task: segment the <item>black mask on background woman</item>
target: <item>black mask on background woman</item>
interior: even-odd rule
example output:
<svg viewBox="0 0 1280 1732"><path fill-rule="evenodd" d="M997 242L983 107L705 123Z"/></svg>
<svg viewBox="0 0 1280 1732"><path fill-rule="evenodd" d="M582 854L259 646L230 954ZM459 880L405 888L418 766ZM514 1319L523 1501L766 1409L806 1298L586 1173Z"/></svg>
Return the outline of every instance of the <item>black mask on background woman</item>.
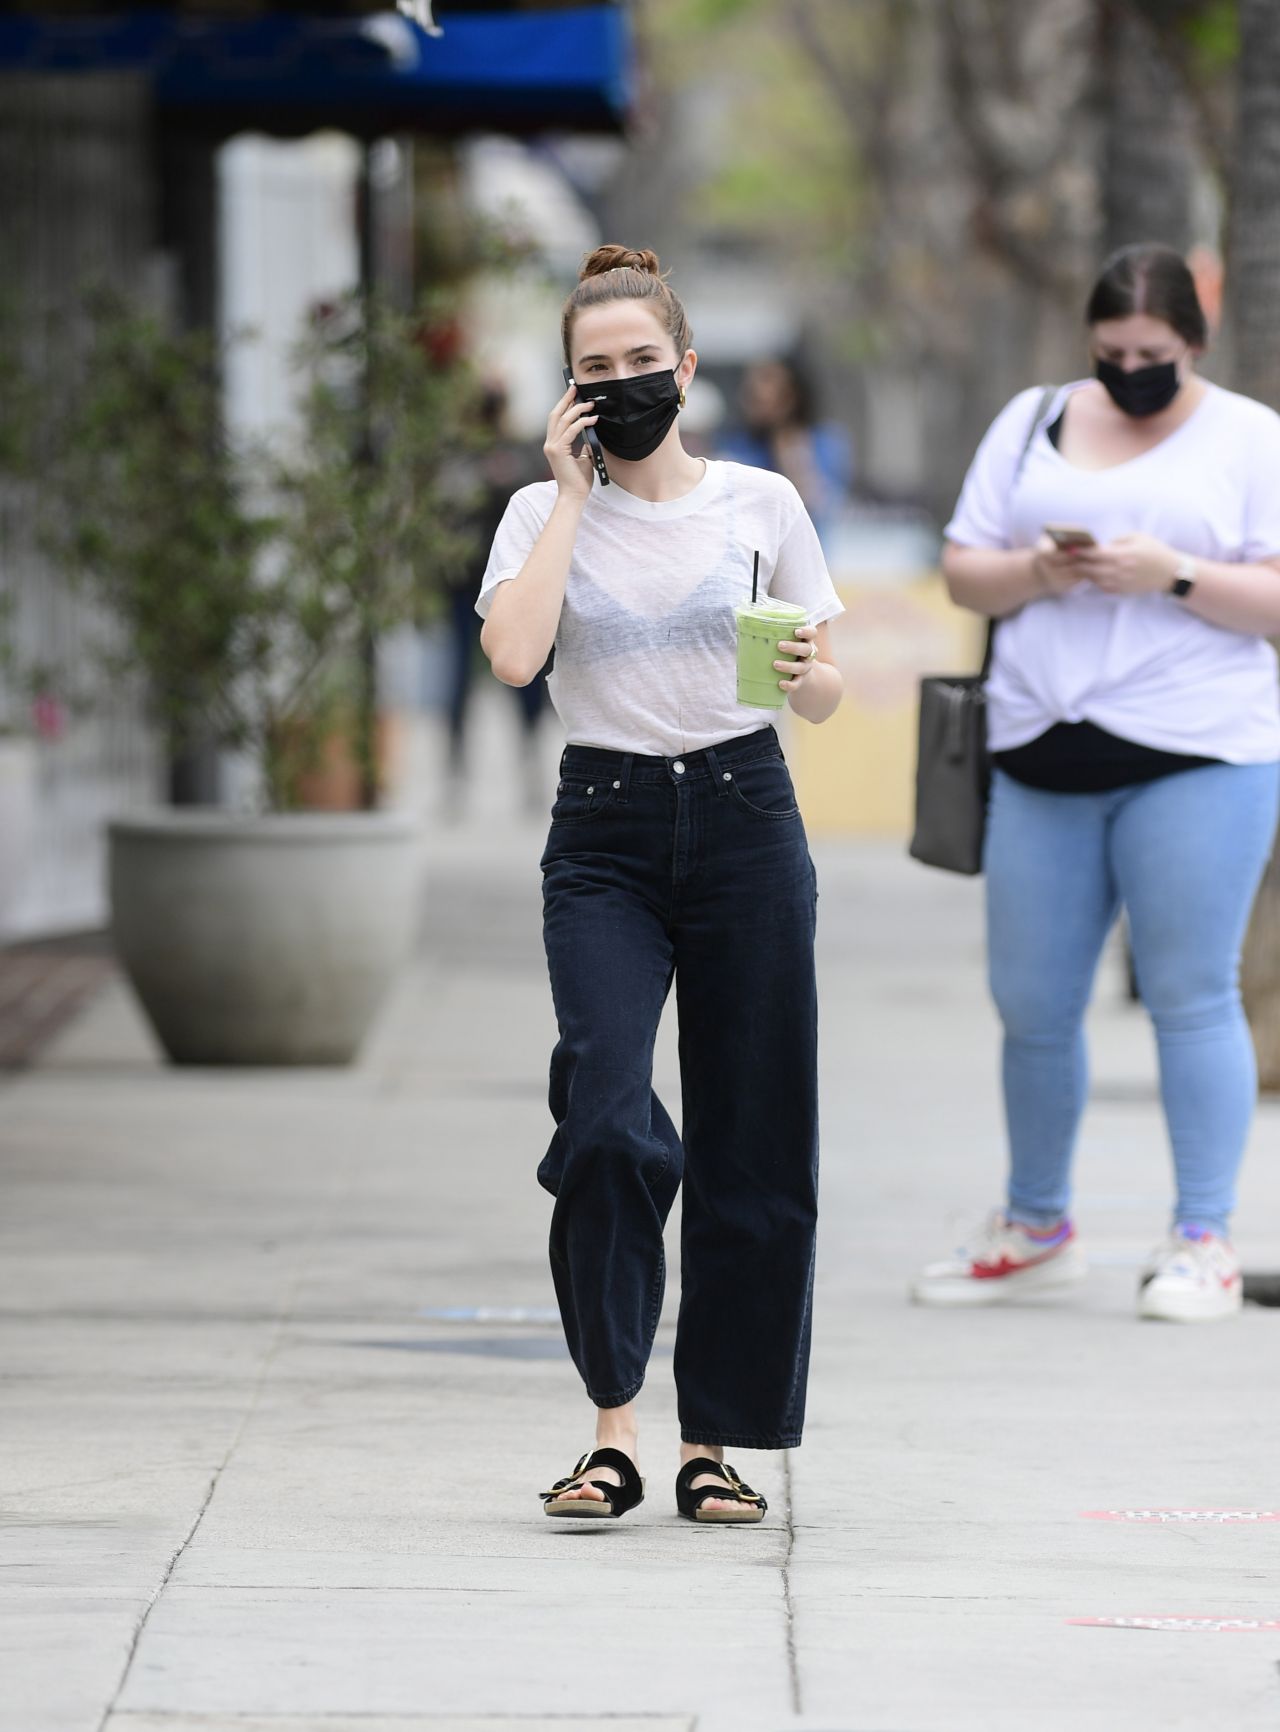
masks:
<svg viewBox="0 0 1280 1732"><path fill-rule="evenodd" d="M1111 361L1097 360L1094 373L1122 413L1137 418L1145 418L1159 413L1171 404L1182 386L1177 363L1172 361L1126 371Z"/></svg>
<svg viewBox="0 0 1280 1732"><path fill-rule="evenodd" d="M612 454L627 461L638 461L652 454L662 442L679 412L681 395L672 369L630 377L579 384L579 398L595 401L598 417L595 429L602 445Z"/></svg>

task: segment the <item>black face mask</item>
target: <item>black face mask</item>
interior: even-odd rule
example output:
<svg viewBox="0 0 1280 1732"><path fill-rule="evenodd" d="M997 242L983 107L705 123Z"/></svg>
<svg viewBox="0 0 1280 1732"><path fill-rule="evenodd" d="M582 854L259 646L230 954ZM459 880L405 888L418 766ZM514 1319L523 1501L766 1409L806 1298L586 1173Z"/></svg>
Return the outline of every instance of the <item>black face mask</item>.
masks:
<svg viewBox="0 0 1280 1732"><path fill-rule="evenodd" d="M598 416L595 429L602 444L611 454L628 461L636 461L651 455L665 438L680 408L680 392L672 369L628 378L578 383L579 400L591 399L596 403Z"/></svg>
<svg viewBox="0 0 1280 1732"><path fill-rule="evenodd" d="M1161 363L1126 372L1110 361L1098 360L1095 367L1095 374L1119 409L1124 413L1135 418L1144 418L1157 414L1171 404L1181 387L1176 361Z"/></svg>

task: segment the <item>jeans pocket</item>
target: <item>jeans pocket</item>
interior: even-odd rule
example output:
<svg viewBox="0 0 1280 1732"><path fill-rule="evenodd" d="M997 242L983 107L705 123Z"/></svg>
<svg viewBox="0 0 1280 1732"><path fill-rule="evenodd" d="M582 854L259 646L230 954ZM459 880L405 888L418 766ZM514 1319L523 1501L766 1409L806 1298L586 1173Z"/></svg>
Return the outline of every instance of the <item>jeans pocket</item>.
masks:
<svg viewBox="0 0 1280 1732"><path fill-rule="evenodd" d="M768 820L783 820L799 818L799 810L790 774L784 759L779 755L754 759L724 772L731 794L738 805L753 817Z"/></svg>
<svg viewBox="0 0 1280 1732"><path fill-rule="evenodd" d="M551 814L552 829L574 824L584 823L600 816L613 805L620 790L620 782L605 779L591 783L573 779L562 779L559 783Z"/></svg>

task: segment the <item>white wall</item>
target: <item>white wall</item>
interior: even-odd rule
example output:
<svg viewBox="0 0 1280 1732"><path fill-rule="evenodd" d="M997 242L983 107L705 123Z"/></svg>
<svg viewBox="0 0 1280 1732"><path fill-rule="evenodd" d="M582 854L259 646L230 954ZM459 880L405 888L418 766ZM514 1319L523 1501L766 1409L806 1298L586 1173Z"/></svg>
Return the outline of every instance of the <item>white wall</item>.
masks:
<svg viewBox="0 0 1280 1732"><path fill-rule="evenodd" d="M289 360L313 305L339 296L358 285L359 266L356 191L359 163L358 145L344 135L326 132L298 141L279 141L248 134L230 142L220 153L222 316L224 334L251 331L254 339L233 346L227 370L227 407L233 428L263 433L288 424L296 389Z"/></svg>
<svg viewBox="0 0 1280 1732"><path fill-rule="evenodd" d="M541 439L550 407L563 392L559 328L563 300L576 281L580 259L601 240L596 222L555 164L530 147L510 139L493 136L473 140L462 149L463 184L468 206L512 243L533 248L533 258L518 270L483 275L474 286L468 311L469 333L478 366L502 380L508 392L510 428L521 437Z"/></svg>

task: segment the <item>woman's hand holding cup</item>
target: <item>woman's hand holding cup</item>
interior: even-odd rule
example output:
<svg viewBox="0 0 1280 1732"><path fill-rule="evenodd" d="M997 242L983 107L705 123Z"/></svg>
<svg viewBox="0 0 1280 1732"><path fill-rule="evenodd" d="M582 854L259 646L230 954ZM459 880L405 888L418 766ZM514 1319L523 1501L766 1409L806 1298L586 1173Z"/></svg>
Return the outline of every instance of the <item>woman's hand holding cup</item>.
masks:
<svg viewBox="0 0 1280 1732"><path fill-rule="evenodd" d="M796 627L794 640L785 640L778 642L779 653L794 658L789 661L778 660L774 662L775 669L791 677L778 680L779 686L790 695L800 688L811 673L813 664L817 657L817 628L810 625Z"/></svg>

